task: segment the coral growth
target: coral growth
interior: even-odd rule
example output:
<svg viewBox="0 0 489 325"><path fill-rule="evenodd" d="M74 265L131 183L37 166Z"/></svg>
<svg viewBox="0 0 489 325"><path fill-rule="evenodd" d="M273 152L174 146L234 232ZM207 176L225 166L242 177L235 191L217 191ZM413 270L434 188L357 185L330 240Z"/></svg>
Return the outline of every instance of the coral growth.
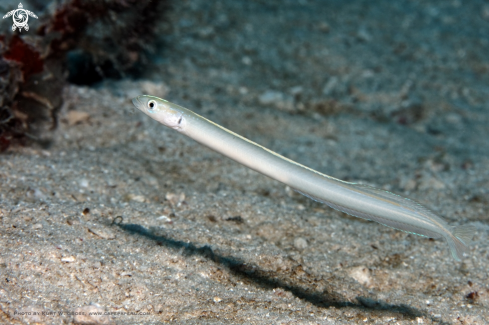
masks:
<svg viewBox="0 0 489 325"><path fill-rule="evenodd" d="M35 48L35 47L27 43L21 38L17 35L13 35L8 46L8 50L3 54L3 59L17 62L20 66L24 80L26 80L32 75L43 71L44 62L41 58L40 54Z"/></svg>
<svg viewBox="0 0 489 325"><path fill-rule="evenodd" d="M166 6L166 1L135 0L71 0L58 8L51 20L39 28L39 35L59 35L50 44L50 56L65 56L69 75L69 81L79 84L90 84L101 80L106 77L123 77L127 72L132 73L144 59L144 52L150 50L154 42L153 37L157 24L151 23L161 21L161 16Z"/></svg>
<svg viewBox="0 0 489 325"><path fill-rule="evenodd" d="M9 145L14 134L22 133L22 124L20 120L15 118L15 115L11 108L15 96L18 90L18 86L22 79L22 75L20 69L14 64L6 60L0 59L0 152L4 151Z"/></svg>
<svg viewBox="0 0 489 325"><path fill-rule="evenodd" d="M51 17L48 13L39 16L42 26L38 28L37 35L22 36L17 32L12 35L0 35L0 152L6 149L13 139L21 139L28 135L38 134L47 130L38 124L48 121L49 129L56 125L56 110L60 105L61 90L67 76L68 82L89 85L108 77L123 77L129 74L134 74L146 61L145 54L151 51L154 43L153 37L158 26L155 22L162 21L162 16L167 6L167 1L137 0L66 0L55 10Z"/></svg>
<svg viewBox="0 0 489 325"><path fill-rule="evenodd" d="M19 91L19 86L33 74L43 71L43 63L38 52L31 46L25 42L19 36L14 35L8 43L4 36L0 36L1 48L7 50L0 55L0 152L6 149L13 139L23 135L27 130L27 117L18 108L15 98Z"/></svg>

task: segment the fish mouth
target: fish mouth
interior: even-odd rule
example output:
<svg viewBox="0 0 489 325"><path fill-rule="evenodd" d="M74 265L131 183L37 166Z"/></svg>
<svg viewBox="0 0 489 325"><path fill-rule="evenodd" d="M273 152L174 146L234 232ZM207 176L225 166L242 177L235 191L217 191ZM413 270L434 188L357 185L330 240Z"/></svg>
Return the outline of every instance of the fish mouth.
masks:
<svg viewBox="0 0 489 325"><path fill-rule="evenodd" d="M136 97L132 99L132 102L135 107L139 109L141 104L140 100L139 102L139 97Z"/></svg>

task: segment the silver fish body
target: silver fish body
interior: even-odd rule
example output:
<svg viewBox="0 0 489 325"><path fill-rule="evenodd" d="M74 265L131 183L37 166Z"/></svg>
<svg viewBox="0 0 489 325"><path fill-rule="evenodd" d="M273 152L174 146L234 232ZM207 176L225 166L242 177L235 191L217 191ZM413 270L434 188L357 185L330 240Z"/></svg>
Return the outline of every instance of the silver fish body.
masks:
<svg viewBox="0 0 489 325"><path fill-rule="evenodd" d="M343 181L316 171L280 155L229 130L183 107L159 98L145 95L136 98L132 101L136 107L149 116L161 123L230 158L252 169L289 186L311 199L324 203L335 209L356 217L374 221L399 230L422 236L433 238L439 238L444 237L448 243L453 257L458 261L467 250L467 244L471 239L476 228L470 225L454 227L449 226L447 222L428 209L416 202L392 193L365 185Z"/></svg>

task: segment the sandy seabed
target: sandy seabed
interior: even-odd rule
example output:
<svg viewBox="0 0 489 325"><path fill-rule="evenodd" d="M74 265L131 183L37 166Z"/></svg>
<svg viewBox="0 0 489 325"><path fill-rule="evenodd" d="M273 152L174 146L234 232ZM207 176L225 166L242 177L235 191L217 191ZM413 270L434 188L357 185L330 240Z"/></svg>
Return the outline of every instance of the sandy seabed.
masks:
<svg viewBox="0 0 489 325"><path fill-rule="evenodd" d="M0 156L0 320L4 323L152 324L168 322L198 324L488 324L489 320L489 245L487 240L489 195L489 8L484 1L351 1L214 1L195 0L175 3L168 21L160 26L166 47L154 56L154 64L142 81L107 82L94 88L66 86L59 124L48 146L13 147ZM419 237L348 216L306 198L279 183L250 170L162 126L131 107L130 98L144 93L165 97L287 157L332 176L349 181L358 181L409 197L425 205L454 225L470 223L478 227L469 253L462 262L454 262L444 241Z"/></svg>

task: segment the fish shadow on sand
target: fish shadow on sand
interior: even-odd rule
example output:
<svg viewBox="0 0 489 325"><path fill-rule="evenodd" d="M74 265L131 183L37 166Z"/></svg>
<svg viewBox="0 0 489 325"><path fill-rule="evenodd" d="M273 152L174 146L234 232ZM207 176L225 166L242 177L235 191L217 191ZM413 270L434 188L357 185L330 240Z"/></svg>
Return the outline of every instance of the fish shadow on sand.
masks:
<svg viewBox="0 0 489 325"><path fill-rule="evenodd" d="M413 320L418 317L425 317L429 319L435 324L448 324L435 318L424 311L402 304L398 305L390 304L364 296L356 297L357 302L348 301L340 294L328 288L333 288L326 283L327 279L314 275L306 280L300 264L292 270L283 273L262 270L258 266L249 264L230 256L224 256L214 253L211 247L206 245L199 247L193 244L160 235L156 235L146 228L137 224L114 223L119 229L134 235L140 235L152 241L157 245L181 251L184 256L198 255L214 262L227 269L234 275L238 277L243 281L259 287L271 290L278 288L291 293L296 297L306 301L320 308L351 308L361 310L371 317L394 317L398 320ZM320 291L316 289L319 283L326 289ZM297 276L299 272L303 276Z"/></svg>

